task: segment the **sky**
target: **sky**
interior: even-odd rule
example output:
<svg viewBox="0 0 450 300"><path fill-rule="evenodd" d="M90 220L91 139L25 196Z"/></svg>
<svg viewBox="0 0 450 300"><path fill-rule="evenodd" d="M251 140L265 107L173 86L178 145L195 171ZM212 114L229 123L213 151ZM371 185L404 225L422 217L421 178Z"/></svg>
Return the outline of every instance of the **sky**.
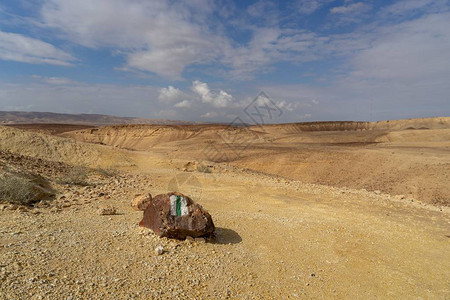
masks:
<svg viewBox="0 0 450 300"><path fill-rule="evenodd" d="M193 0L1 0L0 5L0 111L46 111L64 113L92 113L151 118L207 122L234 122L237 118L246 123L258 122L253 112L262 112L264 106L271 107L260 121L268 123L351 120L369 121L423 117L450 116L450 0L401 0L397 1L315 0L269 1Z"/></svg>

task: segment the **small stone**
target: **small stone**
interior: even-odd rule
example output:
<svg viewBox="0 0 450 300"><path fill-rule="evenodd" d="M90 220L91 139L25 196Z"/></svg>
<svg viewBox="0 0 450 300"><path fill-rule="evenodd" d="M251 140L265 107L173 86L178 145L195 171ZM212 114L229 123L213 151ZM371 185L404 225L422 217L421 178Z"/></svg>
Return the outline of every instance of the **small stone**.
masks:
<svg viewBox="0 0 450 300"><path fill-rule="evenodd" d="M18 211L23 212L27 212L28 210L28 208L24 206L20 206L18 209Z"/></svg>
<svg viewBox="0 0 450 300"><path fill-rule="evenodd" d="M155 253L158 255L162 255L164 252L164 248L161 246L159 246L155 248Z"/></svg>
<svg viewBox="0 0 450 300"><path fill-rule="evenodd" d="M107 207L99 208L98 212L100 216L101 215L115 215L117 213L117 209L114 207L111 206Z"/></svg>

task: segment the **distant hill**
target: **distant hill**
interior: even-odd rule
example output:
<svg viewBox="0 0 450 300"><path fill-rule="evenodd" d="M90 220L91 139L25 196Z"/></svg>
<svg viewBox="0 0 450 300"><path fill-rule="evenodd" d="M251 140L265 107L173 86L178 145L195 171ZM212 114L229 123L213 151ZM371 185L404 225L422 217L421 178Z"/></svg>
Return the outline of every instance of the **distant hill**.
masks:
<svg viewBox="0 0 450 300"><path fill-rule="evenodd" d="M47 112L33 112L11 111L0 111L0 124L23 124L32 123L34 124L39 123L77 124L100 126L103 125L126 124L147 124L172 125L193 124L193 122L168 120L164 119L152 119L128 117L122 117L97 114L67 114Z"/></svg>

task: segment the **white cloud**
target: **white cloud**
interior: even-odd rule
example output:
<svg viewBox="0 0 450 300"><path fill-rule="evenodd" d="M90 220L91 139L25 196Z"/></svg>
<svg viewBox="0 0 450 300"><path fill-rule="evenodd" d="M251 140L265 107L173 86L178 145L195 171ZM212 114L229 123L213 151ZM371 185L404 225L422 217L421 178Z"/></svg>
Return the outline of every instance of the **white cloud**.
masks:
<svg viewBox="0 0 450 300"><path fill-rule="evenodd" d="M159 75L173 79L179 79L183 70L189 65L209 63L218 56L218 50L225 41L209 31L202 23L212 12L209 7L213 4L203 1L198 1L190 3L173 3L164 0L154 1L124 0L99 0L95 1L87 0L72 1L58 0L45 0L41 13L44 25L59 30L65 38L84 46L92 48L100 48L115 47L126 57L126 68L153 72Z"/></svg>
<svg viewBox="0 0 450 300"><path fill-rule="evenodd" d="M279 21L279 12L277 9L276 5L273 1L263 0L259 0L247 8L248 17L252 18L253 22L257 22L265 24L265 26L276 26Z"/></svg>
<svg viewBox="0 0 450 300"><path fill-rule="evenodd" d="M63 77L45 77L37 75L32 75L31 77L36 80L42 82L47 83L53 85L65 85L76 84L80 84L82 83Z"/></svg>
<svg viewBox="0 0 450 300"><path fill-rule="evenodd" d="M208 112L206 113L201 115L200 117L203 118L215 118L219 116L220 115L216 112Z"/></svg>
<svg viewBox="0 0 450 300"><path fill-rule="evenodd" d="M371 8L370 7L369 5L362 2L359 2L355 3L343 6L334 7L330 9L330 12L334 14L344 14L357 13L366 11Z"/></svg>
<svg viewBox="0 0 450 300"><path fill-rule="evenodd" d="M410 17L416 14L425 12L430 13L435 13L444 12L449 10L448 1L435 1L413 0L401 0L396 2L381 9L379 15L384 19L389 18L399 21L397 20Z"/></svg>
<svg viewBox="0 0 450 300"><path fill-rule="evenodd" d="M438 14L427 14L419 18L394 25L390 24L375 27L363 28L350 35L334 35L320 50L319 55L329 55L336 52L344 58L346 63L336 70L336 74L328 77L326 85L317 86L293 85L263 86L264 90L274 97L290 102L301 103L293 111L312 115L318 120L369 120L420 117L450 114L450 106L448 101L450 76L450 13L440 13Z"/></svg>
<svg viewBox="0 0 450 300"><path fill-rule="evenodd" d="M334 1L335 0L297 0L296 5L298 11L302 14L308 15L313 13L322 8L323 6L328 4Z"/></svg>
<svg viewBox="0 0 450 300"><path fill-rule="evenodd" d="M180 100L181 97L183 97L183 93L178 89L173 87L174 86L168 86L170 87L160 89L158 97L159 101L164 102L173 102L179 100Z"/></svg>
<svg viewBox="0 0 450 300"><path fill-rule="evenodd" d="M71 41L90 48L115 48L117 53L125 57L125 64L120 70L136 70L153 72L163 77L171 79L181 79L186 68L201 65L215 64L216 72L234 80L248 79L271 70L274 63L279 61L302 62L317 60L322 44L328 39L304 30L280 28L274 5L266 1L260 1L249 7L249 14L254 17L265 17L264 25L250 25L247 19L238 23L240 27L245 28L251 35L248 42L233 41L222 28L223 24L217 24L213 2L170 2L166 0L150 1L100 0L93 2L89 0L72 1L56 0L45 0L41 13L44 26L57 29L63 36ZM326 4L328 0L316 0L316 8ZM265 14L266 7L270 7L270 13ZM298 2L305 6L308 1ZM232 23L236 20L227 20Z"/></svg>
<svg viewBox="0 0 450 300"><path fill-rule="evenodd" d="M65 66L70 66L75 59L70 54L63 51L48 43L20 34L0 31L0 59L35 64L47 64Z"/></svg>
<svg viewBox="0 0 450 300"><path fill-rule="evenodd" d="M437 14L429 15L419 19L380 29L370 48L361 51L352 58L353 76L360 78L399 82L409 82L417 84L428 82L440 82L446 78L450 80L450 30L450 14Z"/></svg>
<svg viewBox="0 0 450 300"><path fill-rule="evenodd" d="M207 84L197 80L193 82L192 89L195 93L199 95L203 103L207 103L219 108L223 108L230 105L233 97L225 91L221 90L217 93L213 93L209 88Z"/></svg>
<svg viewBox="0 0 450 300"><path fill-rule="evenodd" d="M183 101L176 103L174 106L178 108L188 108L192 107L192 101L188 100L183 100Z"/></svg>

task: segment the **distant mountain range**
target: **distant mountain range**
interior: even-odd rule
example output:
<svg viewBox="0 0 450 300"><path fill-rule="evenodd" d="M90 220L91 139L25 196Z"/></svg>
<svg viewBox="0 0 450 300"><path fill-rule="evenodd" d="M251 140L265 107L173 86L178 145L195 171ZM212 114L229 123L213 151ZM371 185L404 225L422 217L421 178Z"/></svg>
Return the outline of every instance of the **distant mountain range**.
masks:
<svg viewBox="0 0 450 300"><path fill-rule="evenodd" d="M38 123L42 124L47 123L70 124L74 124L93 125L98 126L103 125L126 124L148 124L171 125L191 124L195 124L194 122L160 119L152 119L129 117L122 117L97 114L69 114L46 112L33 112L11 111L0 111L0 124L17 124Z"/></svg>

